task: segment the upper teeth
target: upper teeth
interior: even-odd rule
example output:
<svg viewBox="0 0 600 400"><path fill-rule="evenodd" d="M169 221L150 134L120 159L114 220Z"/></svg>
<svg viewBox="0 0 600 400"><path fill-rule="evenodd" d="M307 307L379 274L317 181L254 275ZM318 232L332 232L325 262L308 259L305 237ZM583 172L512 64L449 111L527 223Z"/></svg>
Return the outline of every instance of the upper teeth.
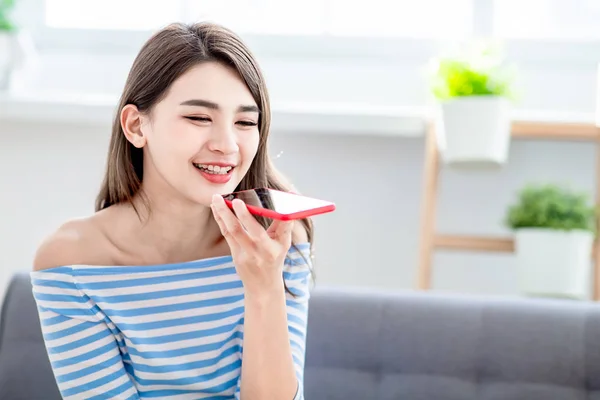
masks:
<svg viewBox="0 0 600 400"><path fill-rule="evenodd" d="M225 174L229 172L233 167L231 166L222 167L217 165L201 164L195 164L196 167L201 168L207 169L209 171L214 173Z"/></svg>

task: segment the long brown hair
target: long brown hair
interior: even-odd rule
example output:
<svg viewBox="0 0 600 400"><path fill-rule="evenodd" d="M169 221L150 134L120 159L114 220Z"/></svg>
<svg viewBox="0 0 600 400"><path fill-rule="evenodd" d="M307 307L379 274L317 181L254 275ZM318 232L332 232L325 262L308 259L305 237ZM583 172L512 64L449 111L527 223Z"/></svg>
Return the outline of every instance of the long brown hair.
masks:
<svg viewBox="0 0 600 400"><path fill-rule="evenodd" d="M95 210L99 211L117 203L128 202L132 204L134 196L144 194L140 192L143 176L143 150L135 147L126 139L120 121L120 111L128 104L134 104L140 112L149 112L165 95L173 82L192 67L203 62L219 62L235 69L247 86L260 110L259 130L260 136L257 153L247 173L235 190L241 190L264 187L286 191L291 189L280 172L276 170L269 156L268 143L271 114L268 92L263 75L252 53L235 33L224 27L216 24L203 22L189 25L178 23L172 24L155 33L143 46L134 61L126 82L113 123L105 175L101 188L96 200ZM310 254L312 258L313 228L311 219L301 220L311 244ZM269 224L268 220L260 217L261 224L266 228Z"/></svg>

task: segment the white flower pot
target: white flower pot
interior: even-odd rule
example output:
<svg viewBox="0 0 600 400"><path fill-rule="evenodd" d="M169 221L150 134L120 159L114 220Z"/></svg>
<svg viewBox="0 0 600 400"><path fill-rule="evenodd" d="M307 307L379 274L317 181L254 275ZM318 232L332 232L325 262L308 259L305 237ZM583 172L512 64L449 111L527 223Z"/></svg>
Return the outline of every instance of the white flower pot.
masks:
<svg viewBox="0 0 600 400"><path fill-rule="evenodd" d="M511 124L510 113L511 108L510 103L506 98L498 96L467 96L452 99L441 104L441 112L438 131L438 141L443 162L447 164L480 164L501 165L505 163L508 157Z"/></svg>
<svg viewBox="0 0 600 400"><path fill-rule="evenodd" d="M21 31L8 33L0 31L0 91L13 90L24 86L31 81L37 71L38 64L37 59L37 53L31 35L25 31Z"/></svg>
<svg viewBox="0 0 600 400"><path fill-rule="evenodd" d="M525 295L536 296L565 297L586 300L591 298L592 267L591 254L595 237L592 232L581 230L567 231L537 228L524 228L515 230L515 245L519 291Z"/></svg>
<svg viewBox="0 0 600 400"><path fill-rule="evenodd" d="M10 77L10 71L12 70L14 62L13 39L13 35L5 32L0 32L0 90L4 90L8 88Z"/></svg>
<svg viewBox="0 0 600 400"><path fill-rule="evenodd" d="M0 31L0 90L6 90L9 85L11 72L15 64L15 34Z"/></svg>

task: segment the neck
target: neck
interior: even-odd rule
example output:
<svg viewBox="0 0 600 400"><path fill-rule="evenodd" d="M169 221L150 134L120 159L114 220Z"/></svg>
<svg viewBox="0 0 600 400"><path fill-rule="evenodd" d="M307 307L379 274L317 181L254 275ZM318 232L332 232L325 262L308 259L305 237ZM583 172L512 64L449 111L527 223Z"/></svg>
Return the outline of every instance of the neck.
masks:
<svg viewBox="0 0 600 400"><path fill-rule="evenodd" d="M135 235L135 243L140 246L141 252L153 262L167 263L187 261L220 255L224 252L222 248L223 240L218 226L209 207L196 204L181 198L170 197L165 190L159 196L144 188L145 198L140 195L135 196L133 204L140 214L129 233Z"/></svg>

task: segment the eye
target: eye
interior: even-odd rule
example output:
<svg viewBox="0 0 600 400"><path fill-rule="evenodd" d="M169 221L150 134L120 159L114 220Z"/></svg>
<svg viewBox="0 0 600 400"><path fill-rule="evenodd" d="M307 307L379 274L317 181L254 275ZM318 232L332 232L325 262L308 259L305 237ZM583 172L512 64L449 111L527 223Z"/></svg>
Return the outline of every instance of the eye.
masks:
<svg viewBox="0 0 600 400"><path fill-rule="evenodd" d="M211 122L210 118L206 117L196 116L186 116L185 118L192 121L199 122Z"/></svg>
<svg viewBox="0 0 600 400"><path fill-rule="evenodd" d="M238 124L245 127L253 127L259 125L256 122L252 121L238 121L237 124Z"/></svg>

